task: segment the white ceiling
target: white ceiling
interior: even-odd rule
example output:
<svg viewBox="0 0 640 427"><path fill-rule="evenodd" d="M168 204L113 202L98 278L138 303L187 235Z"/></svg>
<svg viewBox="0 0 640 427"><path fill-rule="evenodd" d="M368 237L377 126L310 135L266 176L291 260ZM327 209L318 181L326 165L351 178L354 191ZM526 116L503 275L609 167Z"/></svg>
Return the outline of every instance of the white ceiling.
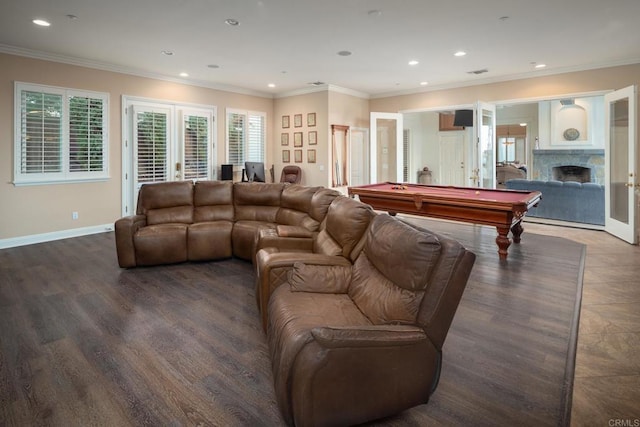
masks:
<svg viewBox="0 0 640 427"><path fill-rule="evenodd" d="M143 75L174 79L208 87L235 88L265 96L279 96L309 89L310 82L319 82L356 91L371 97L466 85L546 74L640 62L640 0L439 0L99 0L0 0L0 51L44 58ZM35 17L51 22L50 28L38 27L31 22ZM224 23L227 18L237 19L241 24L233 27ZM452 55L460 49L469 53L460 59ZM534 70L533 63L546 63L546 69ZM468 72L487 68L487 73L475 75ZM338 51L351 51L351 56L338 56ZM173 51L173 56L162 55L163 50ZM180 72L190 73L188 78L179 77ZM407 65L414 58L419 65Z"/></svg>

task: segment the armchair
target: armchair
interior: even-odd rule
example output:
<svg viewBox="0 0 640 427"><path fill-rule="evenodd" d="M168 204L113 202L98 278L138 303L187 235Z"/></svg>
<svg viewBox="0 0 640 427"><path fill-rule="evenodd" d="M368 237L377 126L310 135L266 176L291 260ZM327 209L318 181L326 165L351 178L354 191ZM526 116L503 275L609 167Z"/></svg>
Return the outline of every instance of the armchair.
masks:
<svg viewBox="0 0 640 427"><path fill-rule="evenodd" d="M287 283L276 288L269 299L267 336L278 404L286 421L297 426L318 425L353 425L388 416L426 402L437 386L440 372L442 347L475 260L475 255L453 240L402 222L387 215L376 215L366 233L363 248L351 266L344 258L334 257L335 262L318 265L295 263L288 276Z"/></svg>
<svg viewBox="0 0 640 427"><path fill-rule="evenodd" d="M283 168L281 175L280 182L288 182L294 184L300 184L301 180L302 171L300 167L293 165L288 165Z"/></svg>

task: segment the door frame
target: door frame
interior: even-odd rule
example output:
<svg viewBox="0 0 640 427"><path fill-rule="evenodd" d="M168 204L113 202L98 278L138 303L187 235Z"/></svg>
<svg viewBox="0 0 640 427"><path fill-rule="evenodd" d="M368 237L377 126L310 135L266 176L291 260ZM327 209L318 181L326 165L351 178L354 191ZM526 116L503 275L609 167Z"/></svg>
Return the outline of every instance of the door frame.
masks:
<svg viewBox="0 0 640 427"><path fill-rule="evenodd" d="M133 107L137 105L159 108L165 108L170 110L171 128L169 138L173 142L173 146L168 152L169 161L168 166L168 176L174 178L176 173L176 164L175 159L182 159L182 154L178 149L178 143L181 124L179 122L182 116L181 111L205 110L211 111L212 117L210 132L211 132L211 148L210 152L211 178L215 179L217 175L217 133L218 114L216 106L184 102L123 95L121 102L121 190L122 197L121 202L121 216L135 215L137 192L133 187L134 178Z"/></svg>
<svg viewBox="0 0 640 427"><path fill-rule="evenodd" d="M638 178L637 139L637 92L635 84L604 95L605 115L605 231L631 244L636 244L638 240L637 219L637 213L636 209L637 203L636 191L640 186L640 182ZM611 104L616 101L628 98L628 123L627 132L628 150L627 169L625 173L627 180L624 184L627 189L628 207L628 222L625 223L616 219L611 216L611 196L612 186L616 182L612 182L611 147Z"/></svg>
<svg viewBox="0 0 640 427"><path fill-rule="evenodd" d="M377 183L377 127L376 119L396 120L396 182L402 182L403 151L403 117L402 113L370 112L370 183Z"/></svg>

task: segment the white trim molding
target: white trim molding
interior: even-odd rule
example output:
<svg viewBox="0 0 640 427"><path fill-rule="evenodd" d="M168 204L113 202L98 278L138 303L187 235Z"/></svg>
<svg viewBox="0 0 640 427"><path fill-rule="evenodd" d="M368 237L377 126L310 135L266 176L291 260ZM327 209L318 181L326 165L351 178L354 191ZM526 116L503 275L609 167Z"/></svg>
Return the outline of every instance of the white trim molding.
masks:
<svg viewBox="0 0 640 427"><path fill-rule="evenodd" d="M52 241L101 233L106 232L110 232L114 230L114 225L110 223L109 224L105 224L79 228L64 230L53 232L4 239L0 239L0 249L4 249Z"/></svg>

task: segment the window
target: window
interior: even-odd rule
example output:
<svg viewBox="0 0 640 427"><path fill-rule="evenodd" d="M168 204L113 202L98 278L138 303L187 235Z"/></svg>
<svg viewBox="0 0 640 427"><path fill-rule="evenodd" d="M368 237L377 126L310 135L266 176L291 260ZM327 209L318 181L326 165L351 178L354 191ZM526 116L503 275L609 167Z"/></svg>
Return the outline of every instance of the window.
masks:
<svg viewBox="0 0 640 427"><path fill-rule="evenodd" d="M266 113L258 112L251 112L227 109L227 133L226 137L227 145L227 162L238 167L243 167L245 161L264 162L266 127Z"/></svg>
<svg viewBox="0 0 640 427"><path fill-rule="evenodd" d="M108 94L29 84L17 82L15 86L15 153L14 184L37 184L99 180L108 179L107 130Z"/></svg>

